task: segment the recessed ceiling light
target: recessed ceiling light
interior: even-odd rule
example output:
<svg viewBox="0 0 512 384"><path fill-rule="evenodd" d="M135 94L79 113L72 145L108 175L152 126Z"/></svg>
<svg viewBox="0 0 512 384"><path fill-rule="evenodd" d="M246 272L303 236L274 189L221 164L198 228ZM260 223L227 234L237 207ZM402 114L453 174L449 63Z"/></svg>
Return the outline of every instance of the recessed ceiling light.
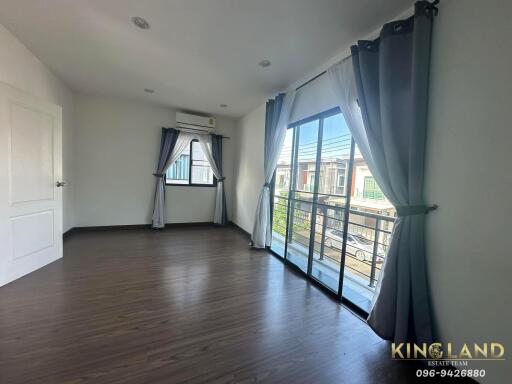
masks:
<svg viewBox="0 0 512 384"><path fill-rule="evenodd" d="M132 22L138 27L142 29L146 30L150 28L150 24L144 18L140 17L136 16L138 17L132 17Z"/></svg>
<svg viewBox="0 0 512 384"><path fill-rule="evenodd" d="M226 104L220 104L219 106L222 108L226 108L229 106Z"/></svg>
<svg viewBox="0 0 512 384"><path fill-rule="evenodd" d="M146 88L145 87L144 92L149 93L151 94L155 92L153 89Z"/></svg>
<svg viewBox="0 0 512 384"><path fill-rule="evenodd" d="M268 60L263 60L259 62L258 65L264 68L269 67L271 64L272 63Z"/></svg>

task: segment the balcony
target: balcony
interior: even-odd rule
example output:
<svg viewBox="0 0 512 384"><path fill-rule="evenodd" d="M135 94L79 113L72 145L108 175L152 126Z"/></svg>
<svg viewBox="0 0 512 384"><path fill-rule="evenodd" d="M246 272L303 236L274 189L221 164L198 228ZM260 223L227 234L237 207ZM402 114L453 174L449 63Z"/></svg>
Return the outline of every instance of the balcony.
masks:
<svg viewBox="0 0 512 384"><path fill-rule="evenodd" d="M309 274L332 291L338 292L343 249L345 244L345 252L342 293L344 297L365 311L369 311L377 283L388 247L395 218L354 209L349 209L347 235L343 231L344 227L345 207L326 204L298 199L289 199L283 196L275 196L274 207L273 230L272 250L295 265L305 273L308 273L308 258L312 247L312 257ZM310 222L316 209L315 223Z"/></svg>

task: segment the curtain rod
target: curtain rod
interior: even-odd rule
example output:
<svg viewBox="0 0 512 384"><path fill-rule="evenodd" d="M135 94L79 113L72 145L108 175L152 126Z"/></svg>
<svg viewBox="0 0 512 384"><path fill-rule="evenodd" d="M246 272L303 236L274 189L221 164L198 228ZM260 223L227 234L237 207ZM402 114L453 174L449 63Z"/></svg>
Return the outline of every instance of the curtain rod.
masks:
<svg viewBox="0 0 512 384"><path fill-rule="evenodd" d="M312 78L308 80L302 84L297 87L296 90L296 91L300 90L300 89L314 81L322 76L327 73L327 70L325 70L323 71Z"/></svg>
<svg viewBox="0 0 512 384"><path fill-rule="evenodd" d="M325 70L323 71L312 78L308 80L302 84L297 87L296 90L297 91L314 81L321 77L327 73L327 70ZM337 63L342 62L350 58L352 56L350 55L349 55L338 61L337 62Z"/></svg>
<svg viewBox="0 0 512 384"><path fill-rule="evenodd" d="M196 133L199 134L203 134L205 135L210 134L214 134L205 131L192 128L187 128L183 129L177 128L173 128L181 132L185 132L190 133L191 129L193 131L203 132L201 133ZM231 138L223 135L219 135L215 134L218 136L221 136L222 139L229 139Z"/></svg>
<svg viewBox="0 0 512 384"><path fill-rule="evenodd" d="M325 70L305 82L297 87L296 90L297 91L304 87L305 86L321 77L328 72ZM439 5L440 1L441 0L434 0L431 2L426 1L429 3L428 8L432 12L433 12L434 16L438 16L438 9L437 5ZM351 57L350 53L349 55L337 62L340 62L345 61Z"/></svg>

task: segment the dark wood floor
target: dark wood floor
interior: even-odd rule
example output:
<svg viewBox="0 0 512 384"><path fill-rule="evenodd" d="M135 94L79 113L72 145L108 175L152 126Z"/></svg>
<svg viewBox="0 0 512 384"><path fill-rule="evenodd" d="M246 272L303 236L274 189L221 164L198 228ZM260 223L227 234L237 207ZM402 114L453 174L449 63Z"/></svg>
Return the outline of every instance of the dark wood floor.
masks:
<svg viewBox="0 0 512 384"><path fill-rule="evenodd" d="M374 334L364 322L283 265L279 260L263 251L251 251L243 234L233 228L218 228L205 226L152 232L148 230L125 230L75 233L66 241L64 258L0 289L0 383L52 383L167 383L397 383L414 381L414 370L409 363L391 361L389 345Z"/></svg>

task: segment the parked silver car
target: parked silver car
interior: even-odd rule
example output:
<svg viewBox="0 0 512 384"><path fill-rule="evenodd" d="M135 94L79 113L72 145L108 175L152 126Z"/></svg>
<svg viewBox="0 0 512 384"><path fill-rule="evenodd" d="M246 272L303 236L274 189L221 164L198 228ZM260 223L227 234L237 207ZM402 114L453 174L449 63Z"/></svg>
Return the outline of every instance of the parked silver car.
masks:
<svg viewBox="0 0 512 384"><path fill-rule="evenodd" d="M361 261L372 261L372 257L374 244L373 241L366 238L360 235L348 233L347 236L347 254L354 256ZM340 230L332 229L326 231L326 236L325 245L330 248L342 249L343 239L343 232ZM377 252L376 263L382 263L385 255L383 247L379 244L377 248Z"/></svg>

